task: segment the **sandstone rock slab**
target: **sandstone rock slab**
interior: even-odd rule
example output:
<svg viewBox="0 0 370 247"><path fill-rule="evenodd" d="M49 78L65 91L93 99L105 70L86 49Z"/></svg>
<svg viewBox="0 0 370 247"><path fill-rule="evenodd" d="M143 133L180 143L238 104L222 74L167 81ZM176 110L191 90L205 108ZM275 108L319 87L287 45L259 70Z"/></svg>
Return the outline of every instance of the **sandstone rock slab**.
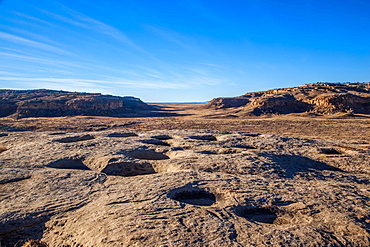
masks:
<svg viewBox="0 0 370 247"><path fill-rule="evenodd" d="M29 239L41 240L52 246L260 246L264 245L283 246L321 246L329 245L366 246L370 245L369 220L370 207L368 203L370 192L369 150L361 148L359 144L292 138L282 136L206 130L166 130L141 132L122 138L117 138L114 130L95 132L71 133L65 132L61 135L51 135L52 132L11 132L0 138L0 144L8 149L0 154L0 238L3 246L13 246L16 242ZM61 142L56 140L87 135L95 137L75 142ZM166 141L167 146L145 140Z"/></svg>

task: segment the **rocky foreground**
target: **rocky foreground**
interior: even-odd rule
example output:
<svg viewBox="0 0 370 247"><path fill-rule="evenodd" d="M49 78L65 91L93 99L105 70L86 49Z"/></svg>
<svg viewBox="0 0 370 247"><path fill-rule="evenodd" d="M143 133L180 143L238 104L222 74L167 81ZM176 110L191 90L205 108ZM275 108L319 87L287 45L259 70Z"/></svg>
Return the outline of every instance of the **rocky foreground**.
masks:
<svg viewBox="0 0 370 247"><path fill-rule="evenodd" d="M137 98L131 97L121 97L117 96L88 93L71 92L41 89L40 89L38 90L0 90L0 117L12 116L16 118L35 117L49 117L72 116L80 115L91 116L128 116L126 115L145 111L150 111L151 107Z"/></svg>
<svg viewBox="0 0 370 247"><path fill-rule="evenodd" d="M211 101L204 107L210 109L220 109L235 108L234 112L236 116L276 114L304 113L321 114L352 113L370 114L370 82L366 83L318 83L308 84L297 87L276 89L260 92L248 93L239 97L221 98L216 98Z"/></svg>
<svg viewBox="0 0 370 247"><path fill-rule="evenodd" d="M106 130L98 132L3 132L0 138L0 236L1 246L21 245L23 240L34 239L42 240L52 246L280 246L370 246L369 166L370 154L369 146L359 144L331 141L323 141L238 132L187 130L136 132Z"/></svg>

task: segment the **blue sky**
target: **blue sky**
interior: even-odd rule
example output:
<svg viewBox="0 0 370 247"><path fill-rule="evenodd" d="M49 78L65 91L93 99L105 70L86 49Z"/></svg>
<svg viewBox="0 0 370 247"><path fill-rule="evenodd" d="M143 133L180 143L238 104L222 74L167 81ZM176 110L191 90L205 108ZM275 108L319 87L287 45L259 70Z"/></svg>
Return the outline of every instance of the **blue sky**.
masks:
<svg viewBox="0 0 370 247"><path fill-rule="evenodd" d="M136 96L147 102L200 102L223 96L236 96L249 92L281 87L289 87L321 81L336 82L359 82L370 81L370 0L328 1L259 0L229 1L207 0L163 0L159 1L135 0L85 0L0 0L0 88L17 89L28 89L45 88L71 91L98 92L105 94Z"/></svg>

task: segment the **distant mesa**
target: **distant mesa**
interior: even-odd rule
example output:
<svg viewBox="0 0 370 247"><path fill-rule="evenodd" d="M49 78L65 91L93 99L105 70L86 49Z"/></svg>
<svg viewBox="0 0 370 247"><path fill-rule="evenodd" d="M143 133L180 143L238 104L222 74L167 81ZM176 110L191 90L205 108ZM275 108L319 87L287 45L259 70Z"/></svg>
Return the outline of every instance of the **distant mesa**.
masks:
<svg viewBox="0 0 370 247"><path fill-rule="evenodd" d="M276 89L260 92L248 93L238 97L222 98L216 98L212 100L203 107L207 109L235 109L235 113L240 116L243 115L252 115L256 116L270 114L310 113L321 114L350 113L370 114L370 82L364 83L320 83L322 82L304 85L297 87Z"/></svg>
<svg viewBox="0 0 370 247"><path fill-rule="evenodd" d="M315 115L320 114L327 115L339 113L344 113L351 117L353 113L362 114L370 114L370 82L362 83L328 83L321 82L290 88L282 88L259 92L248 93L237 97L215 98L198 109L216 110L217 115L228 117L238 117L259 116L275 114L289 114L294 113ZM70 92L42 89L37 90L0 90L0 118L9 116L17 118L36 117L87 116L131 117L140 116L163 116L163 112L159 111L155 106L151 106L134 97L123 97L93 93Z"/></svg>
<svg viewBox="0 0 370 247"><path fill-rule="evenodd" d="M17 118L32 117L54 117L79 115L102 116L124 116L128 114L133 114L144 111L150 111L151 107L137 98L131 97L123 97L90 93L70 92L41 89L39 90L0 90L0 117L12 116Z"/></svg>

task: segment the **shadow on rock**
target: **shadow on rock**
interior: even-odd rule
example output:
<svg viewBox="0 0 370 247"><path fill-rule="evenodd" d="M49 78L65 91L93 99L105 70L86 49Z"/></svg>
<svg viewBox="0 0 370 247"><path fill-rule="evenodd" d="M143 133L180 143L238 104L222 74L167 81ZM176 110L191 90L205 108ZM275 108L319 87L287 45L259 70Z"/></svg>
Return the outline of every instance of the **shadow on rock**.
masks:
<svg viewBox="0 0 370 247"><path fill-rule="evenodd" d="M43 216L39 217L37 216L27 215L25 219L18 219L14 221L4 223L0 225L0 247L18 247L23 246L24 243L31 239L34 240L41 240L43 233L46 229L45 224L50 218L50 216Z"/></svg>
<svg viewBox="0 0 370 247"><path fill-rule="evenodd" d="M323 178L319 171L329 170L330 171L343 171L336 167L331 166L325 163L311 159L307 157L296 155L287 155L289 154L279 155L267 153L262 153L258 155L268 158L272 162L269 164L272 169L274 169L274 173L275 173L282 177L290 178L294 178L294 176L298 175L303 176L308 175L312 176L313 175L317 178Z"/></svg>
<svg viewBox="0 0 370 247"><path fill-rule="evenodd" d="M250 221L260 223L270 224L274 224L276 220L278 217L279 210L277 208L271 207L255 207L239 206L241 205L234 207L234 211L237 216L245 218Z"/></svg>
<svg viewBox="0 0 370 247"><path fill-rule="evenodd" d="M180 114L176 112L175 113L176 109L175 107L166 107L158 105L151 105L151 111L145 112L145 114L141 114L142 116L140 117L167 117L184 116L188 116L193 114Z"/></svg>
<svg viewBox="0 0 370 247"><path fill-rule="evenodd" d="M193 184L187 184L185 186L171 190L168 194L168 197L174 200L178 201L182 203L194 205L199 206L210 206L216 202L216 196L212 193L209 191L203 189L196 186L193 186Z"/></svg>

